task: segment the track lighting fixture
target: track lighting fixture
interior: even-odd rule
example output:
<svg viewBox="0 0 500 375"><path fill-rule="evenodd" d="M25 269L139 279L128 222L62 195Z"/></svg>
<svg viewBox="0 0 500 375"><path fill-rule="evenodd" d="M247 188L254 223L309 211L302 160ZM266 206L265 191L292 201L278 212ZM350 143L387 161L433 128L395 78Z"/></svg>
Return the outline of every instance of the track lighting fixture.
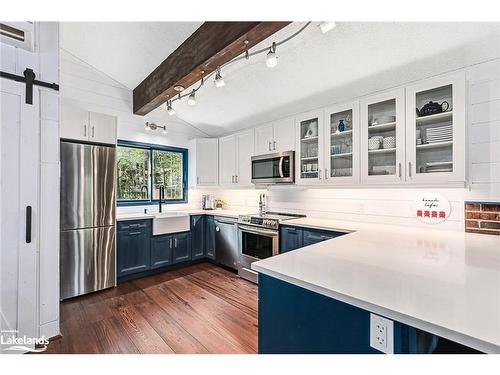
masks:
<svg viewBox="0 0 500 375"><path fill-rule="evenodd" d="M195 89L193 89L187 101L188 105L193 106L197 105L196 104L196 100L195 93L196 93Z"/></svg>
<svg viewBox="0 0 500 375"><path fill-rule="evenodd" d="M220 67L218 67L216 73L215 80L214 82L216 87L219 88L224 86L225 84L223 77L221 75L220 71Z"/></svg>
<svg viewBox="0 0 500 375"><path fill-rule="evenodd" d="M336 23L335 22L331 22L323 21L319 23L319 28L320 28L322 33L325 34L335 27L336 25Z"/></svg>
<svg viewBox="0 0 500 375"><path fill-rule="evenodd" d="M174 97L167 100L165 109L169 115L173 115L176 113L172 105L173 101L180 100L187 97L187 104L191 106L195 106L197 102L196 99L196 92L205 84L205 78L208 78L215 74L214 86L218 88L225 86L225 82L221 74L221 66L218 66L215 72L211 72L206 75L204 70L200 70L201 77L198 85L189 93L182 93L188 88L178 83L176 83L173 87L176 93ZM244 40L244 54L236 57L222 65L225 67L230 64L243 59L248 60L252 57L258 55L263 54L267 52L266 61L266 66L271 68L276 66L278 63L278 58L276 54L276 47L285 43L294 38L305 30L312 22L310 21L306 23L291 35L284 39L277 42L273 42L270 47L266 47L250 52L248 48L249 42L248 40ZM318 23L318 26L323 34L335 27L335 22L325 22L327 21ZM149 131L153 130L162 129L164 134L167 134L166 126L161 126L151 123L145 123L145 129Z"/></svg>
<svg viewBox="0 0 500 375"><path fill-rule="evenodd" d="M278 63L277 57L276 54L276 44L274 41L272 45L270 48L266 58L266 66L270 68L275 67Z"/></svg>
<svg viewBox="0 0 500 375"><path fill-rule="evenodd" d="M173 115L175 114L175 110L173 109L171 100L169 100L168 102L167 100L167 104L166 108L167 112L169 115Z"/></svg>

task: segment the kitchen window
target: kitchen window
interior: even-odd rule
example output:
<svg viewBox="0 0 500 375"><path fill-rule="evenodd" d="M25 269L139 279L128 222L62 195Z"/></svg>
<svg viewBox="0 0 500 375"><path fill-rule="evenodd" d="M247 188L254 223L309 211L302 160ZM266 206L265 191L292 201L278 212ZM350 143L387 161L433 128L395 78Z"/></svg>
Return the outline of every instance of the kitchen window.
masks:
<svg viewBox="0 0 500 375"><path fill-rule="evenodd" d="M117 147L117 204L121 206L130 205L153 204L158 203L160 186L164 186L165 196L165 203L187 203L187 177L188 153L187 149L158 145L119 140Z"/></svg>

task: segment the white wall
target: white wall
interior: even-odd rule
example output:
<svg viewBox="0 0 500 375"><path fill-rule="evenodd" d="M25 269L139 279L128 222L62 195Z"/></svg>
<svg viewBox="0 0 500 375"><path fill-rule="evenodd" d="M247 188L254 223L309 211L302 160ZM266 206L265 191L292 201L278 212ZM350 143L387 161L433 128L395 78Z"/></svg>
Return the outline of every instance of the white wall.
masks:
<svg viewBox="0 0 500 375"><path fill-rule="evenodd" d="M60 55L61 105L68 103L87 110L117 116L117 129L118 139L168 145L182 147L186 147L190 138L207 136L205 134L174 116L170 116L164 111L158 111L147 116L141 116L133 115L132 104L132 91L103 73L61 48ZM143 127L146 121L152 122L162 125L167 125L168 135L163 135L160 131L154 132L146 132Z"/></svg>

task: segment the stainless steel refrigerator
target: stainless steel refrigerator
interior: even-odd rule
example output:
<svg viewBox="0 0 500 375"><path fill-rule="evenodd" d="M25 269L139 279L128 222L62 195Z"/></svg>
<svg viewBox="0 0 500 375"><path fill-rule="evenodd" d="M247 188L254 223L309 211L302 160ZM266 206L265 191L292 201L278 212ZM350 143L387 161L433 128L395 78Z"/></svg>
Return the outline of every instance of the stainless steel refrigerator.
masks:
<svg viewBox="0 0 500 375"><path fill-rule="evenodd" d="M60 153L61 166L60 243L60 292L61 300L110 287L116 285L115 224L115 194L116 186L115 151L114 147L66 142L61 142Z"/></svg>

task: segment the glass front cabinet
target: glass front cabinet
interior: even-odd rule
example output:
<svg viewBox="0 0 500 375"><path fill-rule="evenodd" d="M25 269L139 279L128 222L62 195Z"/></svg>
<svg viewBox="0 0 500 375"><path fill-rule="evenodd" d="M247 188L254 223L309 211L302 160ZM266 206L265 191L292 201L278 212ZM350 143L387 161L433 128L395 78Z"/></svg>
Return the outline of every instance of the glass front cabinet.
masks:
<svg viewBox="0 0 500 375"><path fill-rule="evenodd" d="M465 182L465 76L462 72L442 77L425 80L406 88L406 178L407 182Z"/></svg>
<svg viewBox="0 0 500 375"><path fill-rule="evenodd" d="M323 167L323 136L324 132L323 125L323 111L312 111L300 115L296 117L296 172L296 182L299 184L305 184L310 185L323 183L324 176Z"/></svg>
<svg viewBox="0 0 500 375"><path fill-rule="evenodd" d="M404 181L405 145L405 119L404 112L405 92L403 88L386 92L365 98L360 102L361 152L361 183L399 183Z"/></svg>
<svg viewBox="0 0 500 375"><path fill-rule="evenodd" d="M296 183L306 185L344 185L445 184L463 184L465 180L465 160L466 86L464 73L455 73L418 82L413 85L384 92L354 101L303 114L296 117Z"/></svg>
<svg viewBox="0 0 500 375"><path fill-rule="evenodd" d="M356 101L330 107L325 109L324 158L324 182L331 184L355 184L359 182L359 104L360 102Z"/></svg>

